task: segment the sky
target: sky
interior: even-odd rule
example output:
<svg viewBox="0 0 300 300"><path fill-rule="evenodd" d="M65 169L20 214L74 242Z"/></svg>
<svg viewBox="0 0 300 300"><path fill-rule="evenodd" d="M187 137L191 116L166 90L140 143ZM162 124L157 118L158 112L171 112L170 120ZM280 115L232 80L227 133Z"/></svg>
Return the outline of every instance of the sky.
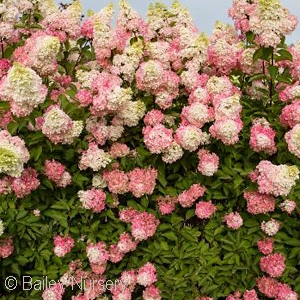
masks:
<svg viewBox="0 0 300 300"><path fill-rule="evenodd" d="M201 32L202 31L210 35L214 27L215 21L217 20L233 24L232 20L227 16L227 12L232 3L232 0L180 0L180 3L184 6L188 8L192 15L195 23ZM144 0L128 0L128 3L142 15L140 16L146 17L149 4L155 2L160 2L168 5L172 4L173 0L162 0L158 1ZM84 14L89 8L96 12L100 11L100 9L104 7L109 3L113 2L115 9L118 7L118 0L81 0L84 10ZM281 0L284 6L289 9L292 13L297 15L300 21L300 0ZM287 37L287 42L290 43L300 40L300 23L295 32L291 35ZM67 3L72 2L68 0L55 0L56 3L62 2Z"/></svg>

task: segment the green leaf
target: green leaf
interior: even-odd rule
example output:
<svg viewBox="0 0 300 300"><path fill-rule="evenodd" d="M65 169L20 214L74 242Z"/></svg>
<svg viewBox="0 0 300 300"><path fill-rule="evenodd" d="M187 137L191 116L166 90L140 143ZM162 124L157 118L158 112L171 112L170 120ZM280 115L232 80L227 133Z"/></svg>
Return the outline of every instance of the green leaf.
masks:
<svg viewBox="0 0 300 300"><path fill-rule="evenodd" d="M177 241L178 238L177 237L174 232L170 231L169 232L163 233L162 236L166 237L168 239L173 241Z"/></svg>
<svg viewBox="0 0 300 300"><path fill-rule="evenodd" d="M288 51L284 49L281 49L276 52L281 55L278 57L281 59L276 59L276 61L285 60L293 61L293 57L291 53Z"/></svg>
<svg viewBox="0 0 300 300"><path fill-rule="evenodd" d="M275 80L278 74L278 68L279 67L270 65L268 68L269 73L273 81L274 80Z"/></svg>
<svg viewBox="0 0 300 300"><path fill-rule="evenodd" d="M165 164L160 164L158 167L158 180L163 187L166 187L168 182L167 181L165 177Z"/></svg>

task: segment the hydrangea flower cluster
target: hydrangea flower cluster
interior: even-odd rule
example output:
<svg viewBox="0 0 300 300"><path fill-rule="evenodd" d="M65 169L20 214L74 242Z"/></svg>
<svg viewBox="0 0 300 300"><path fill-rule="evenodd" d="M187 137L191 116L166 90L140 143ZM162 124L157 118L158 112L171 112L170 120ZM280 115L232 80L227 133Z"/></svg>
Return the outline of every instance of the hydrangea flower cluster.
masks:
<svg viewBox="0 0 300 300"><path fill-rule="evenodd" d="M234 19L234 27L217 21L211 37L197 30L189 12L176 1L170 8L158 3L150 6L147 22L124 0L120 0L119 11L115 23L111 4L97 13L89 11L84 19L79 0L58 6L51 1L7 0L0 2L0 172L0 258L10 257L0 266L3 273L30 271L31 260L47 246L51 250L47 229L53 230L53 255L35 263L36 270L59 270L73 259L60 281L41 292L43 300L59 300L69 296L74 300L112 299L117 300L130 300L137 297L145 300L182 299L211 300L215 298L257 300L261 295L279 300L297 300L297 278L293 270L297 256L297 218L300 141L300 43L286 46L283 38L295 29L298 20L276 0L234 0L229 15ZM247 291L234 278L229 286L224 274L229 274L230 268L238 271L244 279L247 272ZM231 256L218 244L229 237L241 253ZM100 283L113 275L122 281L113 287L109 296ZM209 266L214 285L202 270L198 272L197 259L191 263L190 257L199 257L202 266ZM79 283L83 278L85 286L73 295L71 289L73 278ZM198 282L192 279L185 295L185 282L178 283L179 279L189 280L197 272ZM261 273L248 264L258 262ZM161 291L154 285L157 280L164 286ZM29 291L23 291L27 298L36 297ZM286 243L280 245L274 244L283 237ZM259 252L250 247L257 244ZM244 262L249 268L239 268ZM273 279L282 276L282 282Z"/></svg>
<svg viewBox="0 0 300 300"><path fill-rule="evenodd" d="M23 140L16 136L11 136L8 131L2 130L0 133L0 173L4 173L13 177L20 177L24 168L24 164L28 162L29 158L29 153L27 149Z"/></svg>
<svg viewBox="0 0 300 300"><path fill-rule="evenodd" d="M83 129L83 121L73 121L58 105L54 105L47 108L43 117L38 118L36 121L37 125L37 129L41 130L50 141L55 144L61 143L64 144L70 144L79 136Z"/></svg>
<svg viewBox="0 0 300 300"><path fill-rule="evenodd" d="M22 117L30 115L31 113L37 106L45 101L48 91L46 86L42 84L42 79L35 71L30 68L26 67L19 63L15 62L13 66L8 70L7 76L3 77L0 83L1 90L0 95L1 98L6 101L9 101L10 105L11 112L18 117Z"/></svg>
<svg viewBox="0 0 300 300"><path fill-rule="evenodd" d="M84 208L93 210L96 213L100 213L105 208L105 204L106 194L100 189L92 188L92 189L85 191L79 191L78 194L79 199L82 204Z"/></svg>
<svg viewBox="0 0 300 300"><path fill-rule="evenodd" d="M64 256L71 251L72 247L74 247L74 239L70 236L63 237L59 235L58 235L53 238L54 244L54 252L58 257L62 257Z"/></svg>
<svg viewBox="0 0 300 300"><path fill-rule="evenodd" d="M70 184L72 179L70 174L69 172L64 169L66 169L64 165L59 162L54 160L50 161L51 160L46 160L45 163L45 174L49 180L51 180L59 187L65 187Z"/></svg>
<svg viewBox="0 0 300 300"><path fill-rule="evenodd" d="M261 193L270 194L276 196L287 196L290 192L293 186L295 186L296 182L299 178L299 170L297 166L279 165L274 165L269 161L262 160L257 166L255 171L252 175L252 179L257 182L258 186L258 191Z"/></svg>

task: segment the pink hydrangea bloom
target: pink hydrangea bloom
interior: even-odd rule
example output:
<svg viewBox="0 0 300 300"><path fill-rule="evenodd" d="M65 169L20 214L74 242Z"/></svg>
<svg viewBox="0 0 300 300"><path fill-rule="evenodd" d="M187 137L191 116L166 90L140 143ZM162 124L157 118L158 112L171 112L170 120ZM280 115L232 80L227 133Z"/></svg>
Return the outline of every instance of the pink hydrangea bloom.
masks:
<svg viewBox="0 0 300 300"><path fill-rule="evenodd" d="M255 290L253 289L251 290L246 290L243 295L243 300L259 300L258 296Z"/></svg>
<svg viewBox="0 0 300 300"><path fill-rule="evenodd" d="M130 172L129 175L129 190L134 196L138 198L146 194L152 194L156 185L156 181L158 173L156 169L150 168L146 169L136 168Z"/></svg>
<svg viewBox="0 0 300 300"><path fill-rule="evenodd" d="M19 178L12 178L11 183L11 188L18 198L22 198L31 193L31 191L35 190L39 187L40 183L40 182L37 177L38 175L36 170L32 168L28 168L24 170Z"/></svg>
<svg viewBox="0 0 300 300"><path fill-rule="evenodd" d="M131 223L134 218L139 214L139 211L131 207L127 207L129 208L124 208L124 209L120 211L119 216L120 220L123 222L127 223Z"/></svg>
<svg viewBox="0 0 300 300"><path fill-rule="evenodd" d="M117 245L118 250L124 253L131 252L129 251L134 251L136 248L138 243L132 239L132 238L130 234L125 232L121 234L118 242Z"/></svg>
<svg viewBox="0 0 300 300"><path fill-rule="evenodd" d="M30 36L25 42L24 46L18 47L14 52L14 56L15 60L27 67L32 68L42 75L49 75L54 73L57 69L57 56L60 49L60 43L58 38L47 34L43 31L39 30Z"/></svg>
<svg viewBox="0 0 300 300"><path fill-rule="evenodd" d="M195 102L190 105L185 107L182 109L181 118L183 123L187 125L189 124L197 126L199 128L203 127L205 123L207 123L213 120L214 118L214 112L213 108L199 102Z"/></svg>
<svg viewBox="0 0 300 300"><path fill-rule="evenodd" d="M182 148L191 152L196 151L199 146L202 145L206 144L208 141L208 134L205 133L200 129L194 125L181 125L177 128L176 133L174 139Z"/></svg>
<svg viewBox="0 0 300 300"><path fill-rule="evenodd" d="M284 102L287 102L293 100L298 96L300 96L300 90L299 81L297 81L292 85L287 85L285 89L279 92L279 99Z"/></svg>
<svg viewBox="0 0 300 300"><path fill-rule="evenodd" d="M285 139L287 143L289 151L293 154L298 158L300 158L300 144L299 140L300 132L300 124L297 124L289 131L285 134Z"/></svg>
<svg viewBox="0 0 300 300"><path fill-rule="evenodd" d="M156 109L152 109L146 114L144 118L144 122L146 126L153 126L164 123L164 115L161 111Z"/></svg>
<svg viewBox="0 0 300 300"><path fill-rule="evenodd" d="M257 165L256 170L258 171L257 182L259 187L258 188L259 192L262 193L271 194L275 196L287 196L292 188L296 183L299 178L299 170L296 166L280 165L274 165L269 161L263 160Z"/></svg>
<svg viewBox="0 0 300 300"><path fill-rule="evenodd" d="M111 291L113 296L112 297L113 300L132 300L132 291L130 289L126 288L125 289L120 286L120 287Z"/></svg>
<svg viewBox="0 0 300 300"><path fill-rule="evenodd" d="M205 202L207 201L202 201L196 204L196 208L195 213L198 218L203 219L208 219L215 213L217 209L215 205L213 205L211 201Z"/></svg>
<svg viewBox="0 0 300 300"><path fill-rule="evenodd" d="M45 163L45 174L48 178L48 179L53 181L54 182L55 182L58 187L65 187L70 184L71 184L72 178L69 172L67 172L65 166L59 162L54 160L50 161L51 160L46 160Z"/></svg>
<svg viewBox="0 0 300 300"><path fill-rule="evenodd" d="M126 144L118 143L113 143L111 146L109 153L113 159L114 158L124 157L126 156L130 153L130 149Z"/></svg>
<svg viewBox="0 0 300 300"><path fill-rule="evenodd" d="M136 73L137 86L140 90L149 91L149 92L158 90L161 86L162 84L162 80L164 73L164 69L162 63L159 61L154 60L150 60L150 61L142 63Z"/></svg>
<svg viewBox="0 0 300 300"><path fill-rule="evenodd" d="M36 121L38 129L41 129L43 133L47 136L52 143L56 144L60 143L65 144L71 144L75 138L79 136L83 128L83 121L74 121L61 109L60 109L58 105L53 105L48 107L43 117Z"/></svg>
<svg viewBox="0 0 300 300"><path fill-rule="evenodd" d="M238 212L234 212L230 213L224 217L224 221L225 221L227 226L235 230L239 229L243 224L243 220L242 218Z"/></svg>
<svg viewBox="0 0 300 300"><path fill-rule="evenodd" d="M14 250L13 239L11 238L7 238L5 239L0 239L0 258L6 258L10 256L13 252Z"/></svg>
<svg viewBox="0 0 300 300"><path fill-rule="evenodd" d="M0 169L0 173L3 173L13 177L20 177L24 169L24 164L27 163L30 157L29 152L27 149L23 140L17 136L12 136L9 132L5 130L0 130L0 144L1 154Z"/></svg>
<svg viewBox="0 0 300 300"><path fill-rule="evenodd" d="M274 278L263 276L257 280L257 286L259 291L264 295L270 298L275 298L277 294L277 289L278 283Z"/></svg>
<svg viewBox="0 0 300 300"><path fill-rule="evenodd" d="M274 277L280 277L283 273L285 269L285 257L283 254L279 253L273 253L275 254L270 254L260 259L260 267L262 271L268 273L269 276Z"/></svg>
<svg viewBox="0 0 300 300"><path fill-rule="evenodd" d="M145 290L143 292L143 300L160 300L162 299L160 294L160 290L153 285L149 285L151 286L147 286Z"/></svg>
<svg viewBox="0 0 300 300"><path fill-rule="evenodd" d="M116 194L123 194L128 192L129 190L129 176L123 171L119 170L115 169L117 170L108 171L104 170L103 173L103 178L107 183L109 191Z"/></svg>
<svg viewBox="0 0 300 300"><path fill-rule="evenodd" d="M157 281L156 273L156 269L154 265L149 262L143 266L138 270L137 277L137 283L141 285L146 287L150 286Z"/></svg>
<svg viewBox="0 0 300 300"><path fill-rule="evenodd" d="M281 283L278 283L277 286L276 296L276 300L298 300L298 294L294 291L293 291L289 285Z"/></svg>
<svg viewBox="0 0 300 300"><path fill-rule="evenodd" d="M181 193L178 197L178 201L181 206L184 207L191 207L198 198L203 196L206 190L207 189L203 186L199 184L193 184L190 188Z"/></svg>
<svg viewBox="0 0 300 300"><path fill-rule="evenodd" d="M300 100L297 100L284 107L280 116L280 122L283 124L281 125L287 126L291 128L293 128L295 125L300 124Z"/></svg>
<svg viewBox="0 0 300 300"><path fill-rule="evenodd" d="M113 244L114 245L110 245L109 252L109 258L111 262L116 263L120 262L123 258L125 255L125 253L118 248L117 245Z"/></svg>
<svg viewBox="0 0 300 300"><path fill-rule="evenodd" d="M256 152L264 152L270 155L274 154L277 150L276 145L274 140L275 138L276 132L270 126L268 122L264 119L255 119L253 122L253 126L251 127L250 140L250 145L252 149Z"/></svg>
<svg viewBox="0 0 300 300"><path fill-rule="evenodd" d="M281 210L287 212L289 214L290 214L295 210L296 206L296 202L291 200L287 200L289 199L286 200L279 205L281 206L279 206Z"/></svg>
<svg viewBox="0 0 300 300"><path fill-rule="evenodd" d="M242 123L241 119L231 120L233 119L224 118L217 121L210 127L209 131L212 136L217 139L222 141L225 145L231 145L237 143L239 140L239 134L243 127L243 123Z"/></svg>
<svg viewBox="0 0 300 300"><path fill-rule="evenodd" d="M150 151L152 153L158 154L163 152L167 150L171 145L173 141L173 130L171 129L167 129L164 125L160 124L158 124L153 127L149 126L143 127L144 142L146 146Z"/></svg>
<svg viewBox="0 0 300 300"><path fill-rule="evenodd" d="M145 240L154 235L159 224L160 223L158 219L156 219L154 215L146 212L141 212L143 213L139 213L133 218L131 228L132 235L136 241L140 241Z"/></svg>
<svg viewBox="0 0 300 300"><path fill-rule="evenodd" d="M252 191L248 192L244 192L244 198L246 199L247 203L247 211L252 214L263 214L274 211L275 207L275 199L272 195L262 194L258 192Z"/></svg>
<svg viewBox="0 0 300 300"><path fill-rule="evenodd" d="M162 197L158 197L157 199L159 210L162 215L164 215L172 213L175 209L175 205L178 201L178 198L167 195L168 196Z"/></svg>
<svg viewBox="0 0 300 300"><path fill-rule="evenodd" d="M261 230L269 236L274 236L278 231L280 227L280 226L279 222L273 219L272 219L267 222L263 221L261 225Z"/></svg>
<svg viewBox="0 0 300 300"><path fill-rule="evenodd" d="M215 153L211 153L208 151L204 149L200 149L198 153L199 162L198 165L197 170L205 176L213 176L213 175L217 170L219 166L219 158Z"/></svg>
<svg viewBox="0 0 300 300"><path fill-rule="evenodd" d="M103 149L99 149L98 145L95 143L90 143L89 146L88 150L84 151L82 155L81 159L79 163L79 169L81 170L85 170L89 168L90 168L94 171L98 171L101 169L106 167L112 160L112 159L109 154L104 151Z"/></svg>
<svg viewBox="0 0 300 300"><path fill-rule="evenodd" d="M91 189L86 191L80 191L78 192L78 196L84 208L93 210L96 213L100 213L105 207L105 203L106 195L102 190L94 188Z"/></svg>
<svg viewBox="0 0 300 300"><path fill-rule="evenodd" d="M15 62L12 68L10 68L6 77L2 78L0 85L0 96L3 101L10 101L10 109L12 113L18 117L22 117L30 115L33 110L40 104L41 104L45 101L48 90L45 85L42 84L42 79L35 71L16 62Z"/></svg>
<svg viewBox="0 0 300 300"><path fill-rule="evenodd" d="M212 98L212 102L214 107L214 112L215 118L218 122L218 120L228 119L237 120L241 117L242 106L240 103L241 95L242 94L238 91L232 94L227 91L224 92L216 95Z"/></svg>
<svg viewBox="0 0 300 300"><path fill-rule="evenodd" d="M62 299L65 289L61 283L56 283L56 284L44 290L42 294L42 299L45 300L62 300Z"/></svg>
<svg viewBox="0 0 300 300"><path fill-rule="evenodd" d="M58 235L53 238L54 242L54 252L57 256L62 257L64 256L71 251L72 247L74 247L74 239L70 236L63 237Z"/></svg>
<svg viewBox="0 0 300 300"><path fill-rule="evenodd" d="M273 239L269 238L267 238L263 240L259 240L257 243L259 251L265 255L271 254L273 251Z"/></svg>
<svg viewBox="0 0 300 300"><path fill-rule="evenodd" d="M106 244L102 242L95 243L97 244L89 243L86 247L86 253L90 263L95 264L105 264L109 258L109 253L106 249Z"/></svg>
<svg viewBox="0 0 300 300"><path fill-rule="evenodd" d="M78 100L81 107L86 107L92 103L93 101L93 95L92 91L86 89L82 89L77 92L76 97Z"/></svg>
<svg viewBox="0 0 300 300"><path fill-rule="evenodd" d="M137 278L134 270L131 270L127 271L123 271L121 274L120 279L124 285L130 289L131 290L133 290L136 285L137 281Z"/></svg>

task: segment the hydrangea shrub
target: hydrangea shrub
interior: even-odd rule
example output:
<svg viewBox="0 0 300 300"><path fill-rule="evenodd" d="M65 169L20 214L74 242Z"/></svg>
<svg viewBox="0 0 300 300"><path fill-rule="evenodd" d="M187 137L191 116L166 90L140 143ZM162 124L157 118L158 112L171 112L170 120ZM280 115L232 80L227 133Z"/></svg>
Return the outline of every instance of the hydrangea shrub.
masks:
<svg viewBox="0 0 300 300"><path fill-rule="evenodd" d="M0 245L1 299L86 300L90 299L137 300L160 300L257 299L296 300L300 292L299 262L300 258L299 208L300 136L300 43L288 46L284 38L297 27L297 18L281 5L280 0L234 0L228 14L234 21L234 26L217 22L210 38L196 28L188 11L175 1L171 7L158 3L150 5L146 22L126 1L121 0L115 26L113 26L113 8L110 4L97 13L91 12L84 19L79 1L58 7L49 0L2 0L0 6L0 54ZM23 288L23 276L30 276L33 282L47 277L57 283L47 288ZM16 288L8 289L4 280L10 276L17 278ZM109 291L99 282L108 280L119 281ZM84 288L73 284L84 279Z"/></svg>

